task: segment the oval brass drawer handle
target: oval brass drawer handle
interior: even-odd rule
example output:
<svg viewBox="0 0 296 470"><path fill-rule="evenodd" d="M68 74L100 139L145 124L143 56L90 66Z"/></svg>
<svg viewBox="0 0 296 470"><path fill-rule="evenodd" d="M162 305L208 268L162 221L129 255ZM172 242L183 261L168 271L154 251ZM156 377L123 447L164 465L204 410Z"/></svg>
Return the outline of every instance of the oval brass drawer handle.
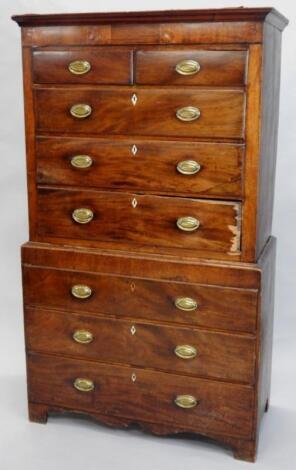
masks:
<svg viewBox="0 0 296 470"><path fill-rule="evenodd" d="M72 336L74 340L75 341L80 344L88 344L92 342L94 338L92 333L90 331L84 330L76 330L73 334Z"/></svg>
<svg viewBox="0 0 296 470"><path fill-rule="evenodd" d="M74 117L78 119L84 119L91 115L92 111L92 109L90 105L83 103L76 103L78 104L74 104L70 109L70 114Z"/></svg>
<svg viewBox="0 0 296 470"><path fill-rule="evenodd" d="M175 300L175 305L179 310L188 311L193 311L197 309L198 305L197 301L196 300L189 297L177 297Z"/></svg>
<svg viewBox="0 0 296 470"><path fill-rule="evenodd" d="M81 75L85 74L91 70L91 65L88 61L84 60L77 60L69 63L68 68L71 73L75 75Z"/></svg>
<svg viewBox="0 0 296 470"><path fill-rule="evenodd" d="M197 162L193 160L183 160L185 161L180 161L177 165L177 171L183 175L193 175L199 172L201 168L201 165Z"/></svg>
<svg viewBox="0 0 296 470"><path fill-rule="evenodd" d="M93 211L89 209L85 208L78 208L74 210L72 214L72 217L74 221L80 224L86 224L90 222L93 219L94 215Z"/></svg>
<svg viewBox="0 0 296 470"><path fill-rule="evenodd" d="M175 399L174 401L177 406L181 408L188 409L193 408L199 404L198 400L193 396L191 395L178 395Z"/></svg>
<svg viewBox="0 0 296 470"><path fill-rule="evenodd" d="M197 351L195 347L188 345L177 345L174 351L176 356L182 359L184 359L186 360L195 358L197 355Z"/></svg>
<svg viewBox="0 0 296 470"><path fill-rule="evenodd" d="M186 122L190 122L196 120L200 117L201 113L199 109L195 107L191 106L186 106L188 107L183 107L178 109L176 112L176 117L180 120Z"/></svg>
<svg viewBox="0 0 296 470"><path fill-rule="evenodd" d="M183 231L190 232L192 232L198 229L200 225L200 224L199 220L191 216L185 216L187 217L182 217L178 218L176 223L178 228Z"/></svg>
<svg viewBox="0 0 296 470"><path fill-rule="evenodd" d="M92 294L92 290L89 286L80 284L76 284L78 285L73 285L71 289L71 293L73 296L74 297L80 299L85 299L89 298Z"/></svg>
<svg viewBox="0 0 296 470"><path fill-rule="evenodd" d="M89 168L93 163L93 161L91 157L87 155L76 155L72 157L70 162L73 167L79 169Z"/></svg>
<svg viewBox="0 0 296 470"><path fill-rule="evenodd" d="M75 388L79 391L84 392L89 392L94 390L95 386L94 387L94 383L92 380L84 378L76 378L73 384L74 388Z"/></svg>
<svg viewBox="0 0 296 470"><path fill-rule="evenodd" d="M188 76L197 74L200 71L201 67L199 63L197 61L189 59L190 60L184 60L178 63L175 68L176 72L182 75Z"/></svg>

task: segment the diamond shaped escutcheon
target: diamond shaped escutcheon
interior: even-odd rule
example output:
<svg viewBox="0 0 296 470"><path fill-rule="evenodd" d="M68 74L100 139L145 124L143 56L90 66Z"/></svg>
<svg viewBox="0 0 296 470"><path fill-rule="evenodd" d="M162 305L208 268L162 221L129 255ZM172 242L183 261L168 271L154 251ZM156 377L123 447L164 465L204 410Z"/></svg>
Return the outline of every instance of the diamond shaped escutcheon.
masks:
<svg viewBox="0 0 296 470"><path fill-rule="evenodd" d="M135 106L137 103L138 99L136 94L134 93L132 96L131 100L133 105Z"/></svg>

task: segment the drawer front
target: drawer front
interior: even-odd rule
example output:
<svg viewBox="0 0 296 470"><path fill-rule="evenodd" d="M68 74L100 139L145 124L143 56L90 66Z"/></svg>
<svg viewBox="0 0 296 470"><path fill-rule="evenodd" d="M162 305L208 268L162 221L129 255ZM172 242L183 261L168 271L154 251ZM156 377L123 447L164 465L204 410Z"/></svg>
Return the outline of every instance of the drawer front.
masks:
<svg viewBox="0 0 296 470"><path fill-rule="evenodd" d="M39 50L33 51L33 81L37 83L87 83L110 84L131 84L132 51L124 48L109 47L111 48L98 47L96 48L71 48L55 50Z"/></svg>
<svg viewBox="0 0 296 470"><path fill-rule="evenodd" d="M80 133L141 135L236 138L243 138L244 106L245 96L243 91L239 89L227 90L207 90L187 89L177 90L122 88L118 90L103 88L90 90L80 89L39 89L35 91L36 95L37 127L38 131L73 131ZM91 114L84 118L73 117L70 111L77 104L86 105L82 111L79 107L78 114L83 115ZM183 121L176 116L177 111L185 119L189 117L194 121ZM189 111L183 110L189 107Z"/></svg>
<svg viewBox="0 0 296 470"><path fill-rule="evenodd" d="M152 192L191 195L195 197L199 195L208 195L212 197L234 197L241 198L242 194L241 181L243 146L230 144L221 144L168 141L123 140L103 141L99 139L67 138L47 138L37 138L36 144L37 156L37 182L45 184L57 184L132 190L143 190ZM79 160L78 155L83 155L85 159Z"/></svg>
<svg viewBox="0 0 296 470"><path fill-rule="evenodd" d="M162 50L138 50L136 53L136 81L138 84L157 85L178 85L227 86L242 86L245 82L245 77L246 51L224 51L204 50L188 49L176 50L167 48Z"/></svg>
<svg viewBox="0 0 296 470"><path fill-rule="evenodd" d="M43 188L39 189L37 222L39 235L89 240L128 242L144 245L204 250L214 252L238 254L240 241L239 227L240 223L240 203L163 197L136 195L126 193L86 191L75 191ZM88 223L80 223L72 219L80 208L87 211L92 220ZM86 220L83 215L82 222Z"/></svg>
<svg viewBox="0 0 296 470"><path fill-rule="evenodd" d="M188 430L214 432L237 437L250 437L252 432L252 420L254 404L254 393L251 387L211 381L171 374L99 363L33 354L28 354L29 387L29 401L64 407L79 411L97 412L102 414L126 417L136 421L158 422L178 425ZM174 403L179 395L190 395L196 399L196 406L188 409L181 408ZM93 382L94 389L88 392L83 392L76 389L73 384L77 378L85 378Z"/></svg>
<svg viewBox="0 0 296 470"><path fill-rule="evenodd" d="M107 362L123 363L166 371L184 373L192 375L246 383L254 383L255 349L255 339L234 334L205 331L189 328L169 326L162 326L144 323L134 320L127 320L99 318L83 315L63 313L56 313L47 310L26 308L26 333L28 349L40 352L67 355Z"/></svg>
<svg viewBox="0 0 296 470"><path fill-rule="evenodd" d="M209 286L133 278L121 276L112 276L73 271L68 271L28 266L24 265L23 269L24 281L24 299L25 305L33 305L56 309L65 309L71 312L88 312L92 314L108 314L123 318L132 317L136 314L138 319L169 322L233 331L243 331L251 333L256 331L257 290ZM82 299L72 295L71 291L74 285L81 285L89 287L91 291L91 295Z"/></svg>

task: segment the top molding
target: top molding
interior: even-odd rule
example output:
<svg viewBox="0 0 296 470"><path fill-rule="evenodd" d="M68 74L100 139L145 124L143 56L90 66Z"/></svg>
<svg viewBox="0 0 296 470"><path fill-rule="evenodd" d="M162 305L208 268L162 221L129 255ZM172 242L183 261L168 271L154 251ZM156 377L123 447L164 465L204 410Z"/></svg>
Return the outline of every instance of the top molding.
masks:
<svg viewBox="0 0 296 470"><path fill-rule="evenodd" d="M123 24L132 24L136 23L145 24L149 23L204 22L241 22L245 21L262 22L268 22L277 28L282 31L288 23L288 20L276 10L272 8L247 8L242 7L238 8L213 9L191 10L150 11L136 12L93 13L52 14L35 14L15 15L11 17L20 27L57 26L88 25Z"/></svg>

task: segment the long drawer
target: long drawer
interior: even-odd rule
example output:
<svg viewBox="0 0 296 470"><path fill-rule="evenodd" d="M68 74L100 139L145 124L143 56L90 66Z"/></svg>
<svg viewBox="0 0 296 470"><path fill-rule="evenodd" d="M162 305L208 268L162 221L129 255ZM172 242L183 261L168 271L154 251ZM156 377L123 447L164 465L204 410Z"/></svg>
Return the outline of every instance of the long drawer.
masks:
<svg viewBox="0 0 296 470"><path fill-rule="evenodd" d="M36 141L37 165L37 182L44 184L58 184L102 188L136 190L184 195L238 198L242 197L242 166L244 147L240 145L226 144L169 141L127 140L111 140L76 138L39 137Z"/></svg>
<svg viewBox="0 0 296 470"><path fill-rule="evenodd" d="M26 322L27 345L28 349L40 352L74 356L80 358L90 359L108 362L123 363L166 371L184 373L192 375L253 384L255 376L255 339L247 336L188 328L144 323L137 320L125 320L106 318L96 318L91 316L65 313L58 313L48 310L27 308L25 316Z"/></svg>
<svg viewBox="0 0 296 470"><path fill-rule="evenodd" d="M125 87L119 88L98 88L80 89L76 88L36 88L35 93L36 117L36 126L38 131L89 133L114 135L118 134L135 135L167 136L217 138L244 138L244 113L245 97L244 90L239 88L227 89L198 89L194 88L178 89L136 88Z"/></svg>
<svg viewBox="0 0 296 470"><path fill-rule="evenodd" d="M84 411L131 418L135 421L159 422L178 425L185 430L216 432L231 436L248 438L252 436L253 420L253 415L250 411L254 405L254 392L252 387L174 375L165 373L79 360L73 360L64 358L28 353L29 398L31 402L48 404L52 407L58 406L77 411Z"/></svg>
<svg viewBox="0 0 296 470"><path fill-rule="evenodd" d="M240 204L232 202L150 196L126 193L68 190L47 188L39 188L38 195L38 209L37 218L38 234L42 236L62 237L76 239L123 242L131 242L136 245L143 245L205 250L211 252L238 254L240 250Z"/></svg>
<svg viewBox="0 0 296 470"><path fill-rule="evenodd" d="M23 268L24 286L24 304L81 313L87 312L93 315L106 314L120 318L132 318L136 315L138 320L158 321L225 330L252 333L256 332L258 290L254 289L247 289L164 281L94 273L73 270L44 268L25 264ZM75 286L82 286L80 297L75 290ZM75 255L71 254L66 259L65 263Z"/></svg>

